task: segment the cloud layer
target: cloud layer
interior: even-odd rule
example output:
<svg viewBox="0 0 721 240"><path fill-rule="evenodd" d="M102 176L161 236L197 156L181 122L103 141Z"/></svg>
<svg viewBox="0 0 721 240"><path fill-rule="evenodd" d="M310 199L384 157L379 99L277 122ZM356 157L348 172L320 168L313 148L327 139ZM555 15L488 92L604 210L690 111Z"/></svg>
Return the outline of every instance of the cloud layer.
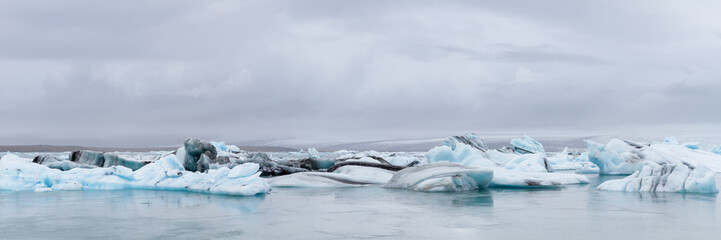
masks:
<svg viewBox="0 0 721 240"><path fill-rule="evenodd" d="M589 132L652 126L716 124L721 120L721 111L717 111L721 89L721 19L719 2L645 2L511 1L483 3L474 1L155 1L151 3L81 1L0 1L0 109L3 118L0 128L0 144L34 144L38 143L131 146L175 144L188 136L235 141L271 139L360 140L436 137L467 132L520 132L532 130Z"/></svg>

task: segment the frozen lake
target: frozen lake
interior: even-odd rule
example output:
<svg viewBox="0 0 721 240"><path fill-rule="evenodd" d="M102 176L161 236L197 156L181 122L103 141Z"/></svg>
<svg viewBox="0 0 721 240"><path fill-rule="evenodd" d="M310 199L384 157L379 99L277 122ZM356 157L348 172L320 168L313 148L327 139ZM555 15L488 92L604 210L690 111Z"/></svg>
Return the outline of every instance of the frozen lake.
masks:
<svg viewBox="0 0 721 240"><path fill-rule="evenodd" d="M0 192L0 231L2 239L69 239L88 238L135 239L139 238L170 239L347 239L355 238L394 239L669 239L711 239L721 234L721 210L717 207L721 202L715 194L709 195L671 193L630 193L597 191L593 188L600 183L598 175L589 175L592 184L543 190L513 189L495 189L457 193L430 193L372 187L300 189L276 188L268 195L252 197L237 197L166 191L123 190L105 191ZM602 176L603 181L619 176Z"/></svg>

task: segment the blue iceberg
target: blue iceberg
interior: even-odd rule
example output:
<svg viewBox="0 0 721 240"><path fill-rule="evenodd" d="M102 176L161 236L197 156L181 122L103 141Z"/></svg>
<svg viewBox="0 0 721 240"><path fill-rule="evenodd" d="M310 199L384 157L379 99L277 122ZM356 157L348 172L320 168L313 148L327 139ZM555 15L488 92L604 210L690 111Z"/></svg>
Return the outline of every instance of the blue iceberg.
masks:
<svg viewBox="0 0 721 240"><path fill-rule="evenodd" d="M0 159L0 190L23 191L86 190L140 189L185 191L205 193L246 196L269 192L271 188L267 181L261 178L258 164L251 163L239 165L232 168L223 167L202 173L185 170L183 163L173 155L168 155L135 171L123 166L114 166L106 168L76 168L64 171L31 162L30 159L24 159L12 154L7 154Z"/></svg>

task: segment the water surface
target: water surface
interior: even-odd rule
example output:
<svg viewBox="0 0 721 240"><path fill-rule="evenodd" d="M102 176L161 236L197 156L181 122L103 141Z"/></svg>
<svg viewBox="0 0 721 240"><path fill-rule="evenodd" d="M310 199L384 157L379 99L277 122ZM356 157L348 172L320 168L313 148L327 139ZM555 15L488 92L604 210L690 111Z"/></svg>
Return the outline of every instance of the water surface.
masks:
<svg viewBox="0 0 721 240"><path fill-rule="evenodd" d="M302 189L276 188L269 194L251 197L237 197L166 191L124 190L108 191L4 192L0 192L0 239L76 239L80 238L113 239L331 239L628 239L716 239L721 236L721 211L717 207L721 203L716 195L601 192L594 189L599 182L599 176L590 176L592 184L552 189L496 189L455 193L427 193L374 187ZM619 178L611 176L601 179Z"/></svg>

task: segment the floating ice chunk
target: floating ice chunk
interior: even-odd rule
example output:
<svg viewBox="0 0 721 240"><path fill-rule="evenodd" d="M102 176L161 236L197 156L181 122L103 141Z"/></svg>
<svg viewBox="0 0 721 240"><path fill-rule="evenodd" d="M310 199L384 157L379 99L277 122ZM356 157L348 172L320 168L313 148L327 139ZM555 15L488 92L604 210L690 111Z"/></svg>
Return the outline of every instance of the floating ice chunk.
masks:
<svg viewBox="0 0 721 240"><path fill-rule="evenodd" d="M485 143L479 136L474 133L470 133L463 136L452 136L444 140L444 145L449 147L453 150L455 150L457 145L466 145L476 149L483 152L487 151L489 148Z"/></svg>
<svg viewBox="0 0 721 240"><path fill-rule="evenodd" d="M404 169L393 175L389 182L383 185L383 187L390 188L398 188L409 189L417 191L460 191L487 188L493 176L493 169L485 167L468 167L454 163L444 162L438 162Z"/></svg>
<svg viewBox="0 0 721 240"><path fill-rule="evenodd" d="M387 157L385 158L390 164L398 166L408 166L408 165L413 163L414 162L419 162L423 159L412 156L395 156L391 157Z"/></svg>
<svg viewBox="0 0 721 240"><path fill-rule="evenodd" d="M270 156L266 153L258 152L260 153L254 153L248 156L244 161L246 163L256 163L260 165L260 169L264 176L273 176L284 175L299 172L305 172L309 170L301 167L301 163L298 161L276 161L272 160Z"/></svg>
<svg viewBox="0 0 721 240"><path fill-rule="evenodd" d="M595 168L595 164L589 162L587 153L583 153L578 157L574 157L568 150L566 147L562 152L558 153L548 153L547 162L551 169L555 171L572 170L576 170L589 167L591 167L586 165L591 165ZM596 167L596 173L598 173L598 169Z"/></svg>
<svg viewBox="0 0 721 240"><path fill-rule="evenodd" d="M586 141L588 148L588 156L589 160L598 166L600 170L600 174L631 174L642 166L641 159L638 155L635 148L628 144L618 139L612 139L608 144L604 145L588 140Z"/></svg>
<svg viewBox="0 0 721 240"><path fill-rule="evenodd" d="M183 163L185 170L192 171L196 171L203 172L209 169L209 165L211 160L215 160L218 156L218 152L215 146L209 142L193 138L189 138L184 141L184 146L176 152L176 155ZM205 155L205 158L201 157Z"/></svg>
<svg viewBox="0 0 721 240"><path fill-rule="evenodd" d="M510 143L514 148L515 151L522 154L531 153L537 153L545 155L545 151L542 144L534 139L528 136L524 135L523 138L518 138L512 139Z"/></svg>
<svg viewBox="0 0 721 240"><path fill-rule="evenodd" d="M66 171L62 171L30 162L24 159L18 159L11 156L0 159L0 190L36 190L45 191L49 189L54 190L74 190L93 189L97 190L126 189L173 190L232 195L253 195L270 191L270 186L265 179L259 177L260 173L252 174L248 172L258 166L246 166L242 165L237 167L244 170L235 177L231 178L229 173L231 170L227 168L212 170L207 173L200 173L185 171L182 163L173 155L169 155L157 161L141 168L134 172L130 169L122 166L115 166L107 168L95 168L89 169L77 168Z"/></svg>
<svg viewBox="0 0 721 240"><path fill-rule="evenodd" d="M103 157L104 161L102 167L122 166L134 170L136 170L144 166L149 163L151 162L149 161L140 161L119 156L115 154L109 153L103 153Z"/></svg>
<svg viewBox="0 0 721 240"><path fill-rule="evenodd" d="M441 146L435 147L427 152L426 156L429 163L444 162L451 162L460 164L466 166L497 166L494 162L484 157L483 152L468 145L462 144L457 144L454 149L448 146Z"/></svg>
<svg viewBox="0 0 721 240"><path fill-rule="evenodd" d="M256 163L246 163L248 164L238 165L236 166L229 172L228 177L231 178L247 177L252 175L259 171L260 165Z"/></svg>
<svg viewBox="0 0 721 240"><path fill-rule="evenodd" d="M589 162L585 162L583 163L579 163L583 165L579 168L575 170L575 173L578 174L599 174L600 170L595 164Z"/></svg>
<svg viewBox="0 0 721 240"><path fill-rule="evenodd" d="M7 152L0 158L1 160L14 161L33 161L30 159L22 158L12 153Z"/></svg>
<svg viewBox="0 0 721 240"><path fill-rule="evenodd" d="M441 146L433 148L426 153L426 158L429 163L446 162L458 163L464 166L475 167L503 167L510 170L537 172L547 172L552 169L548 164L546 160L545 153L531 154L525 154L505 153L495 150L488 150L483 152L466 144L456 144L454 148L447 146Z"/></svg>
<svg viewBox="0 0 721 240"><path fill-rule="evenodd" d="M215 147L217 151L227 152L229 151L228 146L224 143L226 142L216 142L212 141L209 143Z"/></svg>
<svg viewBox="0 0 721 240"><path fill-rule="evenodd" d="M519 156L511 161L505 164L505 168L509 170L514 170L522 172L549 172L549 167L544 156L540 154L524 154Z"/></svg>
<svg viewBox="0 0 721 240"><path fill-rule="evenodd" d="M606 181L598 186L597 189L608 191L645 192L675 192L698 193L714 193L718 192L715 180L715 173L700 163L693 169L683 164L666 164L660 165L653 162L647 162L642 168L626 178Z"/></svg>
<svg viewBox="0 0 721 240"><path fill-rule="evenodd" d="M230 152L235 153L239 153L243 151L238 147L239 146L234 145L227 145L227 150Z"/></svg>
<svg viewBox="0 0 721 240"><path fill-rule="evenodd" d="M383 169L376 168L372 167L368 167L358 166L348 165L350 166L345 166L341 167L334 171L334 173L344 174L356 176L362 176L366 178L371 179L376 183L385 183L391 179L395 172Z"/></svg>
<svg viewBox="0 0 721 240"><path fill-rule="evenodd" d="M531 187L556 186L574 184L585 184L589 182L588 178L583 175L567 173L554 173L532 172L525 172L515 171L499 168L494 168L494 176L490 186L495 188L504 187Z"/></svg>
<svg viewBox="0 0 721 240"><path fill-rule="evenodd" d="M314 148L308 148L309 158L312 159L320 159L320 153Z"/></svg>
<svg viewBox="0 0 721 240"><path fill-rule="evenodd" d="M47 166L51 168L59 169L65 171L75 168L87 168L121 166L136 170L153 161L142 161L123 156L120 156L114 153L108 153L85 150L72 152L67 160L63 160L55 156L46 154L36 156L33 160L33 162Z"/></svg>
<svg viewBox="0 0 721 240"><path fill-rule="evenodd" d="M354 159L349 159L344 162L360 162L375 163L379 163L379 161L373 158L369 157L360 157L362 158Z"/></svg>
<svg viewBox="0 0 721 240"><path fill-rule="evenodd" d="M500 152L500 151L493 149L492 150L488 150L485 154L486 158L487 158L495 163L496 165L501 166L505 165L510 162L514 161L515 159L519 157L519 155L517 154Z"/></svg>
<svg viewBox="0 0 721 240"><path fill-rule="evenodd" d="M304 172L275 177L268 179L272 187L316 187L320 188L331 187L354 187L386 183L394 173L383 169L357 166L344 166L339 168L334 172Z"/></svg>
<svg viewBox="0 0 721 240"><path fill-rule="evenodd" d="M686 192L697 193L717 193L718 189L715 182L716 173L707 168L703 165L698 165L694 170L690 172L688 177L684 183L684 187Z"/></svg>
<svg viewBox="0 0 721 240"><path fill-rule="evenodd" d="M605 146L591 141L587 141L589 156L589 160L597 164L601 171L600 174L631 174L651 162L658 164L665 164L676 165L683 164L693 168L701 163L715 172L721 172L721 156L716 154L699 150L695 150L679 145L663 143L647 145L642 145L632 146L616 139L614 139ZM627 145L620 147L622 143Z"/></svg>

